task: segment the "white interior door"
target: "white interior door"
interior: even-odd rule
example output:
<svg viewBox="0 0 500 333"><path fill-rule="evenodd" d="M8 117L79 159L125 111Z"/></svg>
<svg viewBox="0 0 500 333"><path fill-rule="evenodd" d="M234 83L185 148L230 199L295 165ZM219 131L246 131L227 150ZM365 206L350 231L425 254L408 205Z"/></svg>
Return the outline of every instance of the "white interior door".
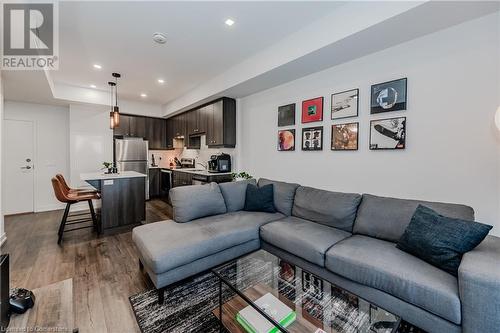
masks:
<svg viewBox="0 0 500 333"><path fill-rule="evenodd" d="M14 214L30 212L34 212L34 164L33 160L34 156L34 127L33 122L29 121L9 120L5 120L4 125L4 135L3 139L4 145L4 183L3 196L4 214Z"/></svg>

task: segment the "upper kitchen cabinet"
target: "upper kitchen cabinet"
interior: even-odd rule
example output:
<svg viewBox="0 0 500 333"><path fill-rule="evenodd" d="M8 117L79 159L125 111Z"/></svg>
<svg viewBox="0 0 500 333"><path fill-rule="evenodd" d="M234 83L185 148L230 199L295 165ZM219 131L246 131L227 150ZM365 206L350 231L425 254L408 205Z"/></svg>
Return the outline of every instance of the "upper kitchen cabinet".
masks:
<svg viewBox="0 0 500 333"><path fill-rule="evenodd" d="M130 136L130 120L133 116L123 115L125 114L120 114L120 121L119 126L114 128L113 133L116 136Z"/></svg>
<svg viewBox="0 0 500 333"><path fill-rule="evenodd" d="M145 138L147 137L146 128L146 117L131 117L130 120L130 126L129 124L130 129L130 133L129 135L133 137L140 137Z"/></svg>
<svg viewBox="0 0 500 333"><path fill-rule="evenodd" d="M169 149L174 149L173 142L175 135L174 130L175 132L175 123L174 118L170 118L166 120L166 148Z"/></svg>
<svg viewBox="0 0 500 333"><path fill-rule="evenodd" d="M167 140L166 135L167 137L166 121L165 119L153 118L146 118L146 134L147 134L146 138L149 142L149 149L163 149L167 148Z"/></svg>
<svg viewBox="0 0 500 333"><path fill-rule="evenodd" d="M206 107L193 110L186 113L187 129L187 135L195 135L202 134L206 132L207 124L207 114Z"/></svg>
<svg viewBox="0 0 500 333"><path fill-rule="evenodd" d="M234 148L236 144L236 100L225 97L206 107L207 124L206 139L207 146L215 148L218 147Z"/></svg>
<svg viewBox="0 0 500 333"><path fill-rule="evenodd" d="M174 131L174 137L178 138L179 137L187 137L187 130L186 126L187 124L186 119L187 113L183 113L173 117Z"/></svg>

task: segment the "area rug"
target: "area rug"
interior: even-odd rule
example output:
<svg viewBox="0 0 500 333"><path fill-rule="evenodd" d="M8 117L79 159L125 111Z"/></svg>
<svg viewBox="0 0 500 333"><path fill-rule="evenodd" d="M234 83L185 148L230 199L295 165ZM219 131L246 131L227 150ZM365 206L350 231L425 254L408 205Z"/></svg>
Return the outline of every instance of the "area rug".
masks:
<svg viewBox="0 0 500 333"><path fill-rule="evenodd" d="M174 333L201 332L206 333L219 332L219 321L211 312L218 307L219 297L219 286L217 277L209 271L167 289L165 293L165 303L161 306L157 303L158 298L156 290L150 290L134 295L129 298L139 326L143 333ZM254 283L256 278L268 281L270 271L269 267L255 265L255 263L248 263L255 273L251 279ZM402 333L426 333L413 326L403 320L397 332ZM225 288L223 295L223 301L229 300L234 294ZM238 275L235 269L233 277L240 283L245 283Z"/></svg>

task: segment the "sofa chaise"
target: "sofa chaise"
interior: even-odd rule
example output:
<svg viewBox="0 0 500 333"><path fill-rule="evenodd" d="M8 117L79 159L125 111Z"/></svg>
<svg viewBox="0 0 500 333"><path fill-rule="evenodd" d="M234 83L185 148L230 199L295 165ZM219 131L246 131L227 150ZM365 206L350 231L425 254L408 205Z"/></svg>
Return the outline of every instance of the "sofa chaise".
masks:
<svg viewBox="0 0 500 333"><path fill-rule="evenodd" d="M159 293L159 303L163 302L164 287L235 258L262 248L378 305L429 332L454 332L477 333L500 332L500 238L489 236L474 250L464 255L456 277L396 248L395 244L403 233L418 205L422 204L445 216L469 220L475 219L473 209L465 205L389 198L365 194L331 192L289 183L260 179L257 186L273 184L276 213L252 212L244 211L246 187L248 183L256 184L255 180L219 184L197 185L175 188L170 191L175 221L163 221L140 226L133 229L132 237L138 249L140 264L150 277Z"/></svg>

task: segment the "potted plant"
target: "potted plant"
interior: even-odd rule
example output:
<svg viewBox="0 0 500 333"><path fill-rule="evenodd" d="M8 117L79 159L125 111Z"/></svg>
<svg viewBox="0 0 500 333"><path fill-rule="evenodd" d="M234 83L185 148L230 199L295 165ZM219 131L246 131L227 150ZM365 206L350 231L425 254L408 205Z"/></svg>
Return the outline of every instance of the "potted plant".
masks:
<svg viewBox="0 0 500 333"><path fill-rule="evenodd" d="M101 169L105 169L107 170L106 174L111 174L113 172L112 167L113 163L109 162L103 162L102 165L103 163L103 168Z"/></svg>
<svg viewBox="0 0 500 333"><path fill-rule="evenodd" d="M251 179L254 177L249 174L243 171L244 172L236 173L232 173L232 177L233 181L246 180Z"/></svg>

